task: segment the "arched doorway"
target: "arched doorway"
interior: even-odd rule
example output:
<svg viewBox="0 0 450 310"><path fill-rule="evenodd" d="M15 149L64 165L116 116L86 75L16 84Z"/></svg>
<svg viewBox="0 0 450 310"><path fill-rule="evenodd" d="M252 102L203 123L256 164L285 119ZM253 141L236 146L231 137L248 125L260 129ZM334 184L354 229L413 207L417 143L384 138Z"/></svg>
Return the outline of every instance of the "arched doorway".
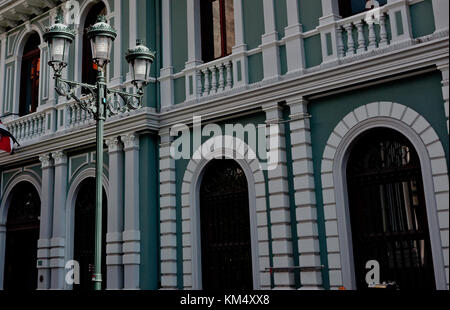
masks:
<svg viewBox="0 0 450 310"><path fill-rule="evenodd" d="M37 244L39 237L40 209L40 197L34 186L28 182L20 182L12 190L6 225L7 229L4 274L4 290L35 290L37 287L37 270L36 266L37 260Z"/></svg>
<svg viewBox="0 0 450 310"><path fill-rule="evenodd" d="M94 270L95 256L95 210L96 206L95 201L96 193L95 178L86 178L80 185L75 206L75 219L74 242L74 259L79 263L80 269L80 284L73 287L74 290L93 290L93 286L92 275ZM103 191L102 234L102 289L106 288L106 243L107 221L107 199L105 191Z"/></svg>
<svg viewBox="0 0 450 310"><path fill-rule="evenodd" d="M231 289L253 289L251 242L248 186L246 177L244 172L236 161L222 159L224 160L212 160L206 167L202 180L200 190L201 250L202 270L202 287L206 290Z"/></svg>
<svg viewBox="0 0 450 310"><path fill-rule="evenodd" d="M416 151L408 139L396 131L388 128L381 128L368 131L356 140L350 153L347 168L347 178L353 247L353 252L357 289L367 288L365 277L368 271L365 267L368 260L378 260L380 267L380 282L387 281L394 281L398 284L400 289L434 289L435 285L433 265L423 185L420 161Z"/></svg>

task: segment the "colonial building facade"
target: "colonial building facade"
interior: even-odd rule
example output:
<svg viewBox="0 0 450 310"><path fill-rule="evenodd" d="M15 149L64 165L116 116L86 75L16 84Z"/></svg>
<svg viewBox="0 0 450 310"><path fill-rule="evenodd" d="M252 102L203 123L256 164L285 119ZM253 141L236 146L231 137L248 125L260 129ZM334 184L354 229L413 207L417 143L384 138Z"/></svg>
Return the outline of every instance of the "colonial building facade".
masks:
<svg viewBox="0 0 450 310"><path fill-rule="evenodd" d="M47 45L42 38L46 27L52 25L59 13L77 34L70 50L70 62L63 74L68 79L90 83L96 81L90 46L85 31L101 13L118 32L107 71L108 86L132 92L131 73L123 56L140 38L157 53L142 109L108 118L105 125L103 268L104 289L366 289L366 273L379 271L380 281L395 281L401 289L416 288L449 289L449 21L447 0L211 0L100 0L56 1L21 0L0 2L0 119L20 143L13 154L0 153L0 289L90 289L93 259L95 148L95 120L71 99L59 96L54 90L53 73L47 63ZM188 134L188 157L176 157L173 146L183 134ZM74 265L79 265L79 282L68 276ZM256 136L264 140L254 145ZM226 134L231 124L234 131Z"/></svg>

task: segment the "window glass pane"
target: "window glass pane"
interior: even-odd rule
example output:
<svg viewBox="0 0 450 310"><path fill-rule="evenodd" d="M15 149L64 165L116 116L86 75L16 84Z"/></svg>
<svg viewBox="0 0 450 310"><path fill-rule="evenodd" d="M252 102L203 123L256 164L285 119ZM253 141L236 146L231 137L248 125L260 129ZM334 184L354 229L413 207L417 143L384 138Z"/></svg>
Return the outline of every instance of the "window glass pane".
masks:
<svg viewBox="0 0 450 310"><path fill-rule="evenodd" d="M214 50L214 58L220 58L222 55L222 49L221 32L220 11L220 2L221 1L217 0L212 3L213 26L213 30Z"/></svg>
<svg viewBox="0 0 450 310"><path fill-rule="evenodd" d="M226 38L226 53L227 55L232 53L232 48L235 44L235 40L234 21L234 13L233 0L225 0L225 16Z"/></svg>

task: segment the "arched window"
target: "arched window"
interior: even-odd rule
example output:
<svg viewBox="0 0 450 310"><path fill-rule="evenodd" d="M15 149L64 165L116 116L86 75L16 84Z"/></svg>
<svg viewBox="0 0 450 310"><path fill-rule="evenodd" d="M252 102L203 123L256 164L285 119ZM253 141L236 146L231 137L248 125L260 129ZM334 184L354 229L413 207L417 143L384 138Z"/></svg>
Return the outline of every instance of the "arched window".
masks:
<svg viewBox="0 0 450 310"><path fill-rule="evenodd" d="M365 265L370 260L377 260L380 266L380 282L396 282L400 289L434 289L435 284L429 232L420 162L419 158L412 144L402 135L396 131L384 128L371 130L363 135L356 141L350 154L347 166L347 177L355 273L358 289L367 288L365 277L367 270Z"/></svg>
<svg viewBox="0 0 450 310"><path fill-rule="evenodd" d="M95 24L99 15L106 15L106 7L103 2L100 1L93 6L88 13L84 25L83 43L82 66L82 83L95 84L97 75L97 67L93 62L91 45L89 40L87 36L87 28Z"/></svg>
<svg viewBox="0 0 450 310"><path fill-rule="evenodd" d="M206 62L226 56L232 53L232 48L235 44L234 21L234 11L233 0L201 0L201 22L202 44L202 59Z"/></svg>
<svg viewBox="0 0 450 310"><path fill-rule="evenodd" d="M367 11L372 9L386 4L388 0L339 0L339 11L342 18L345 18L362 12Z"/></svg>
<svg viewBox="0 0 450 310"><path fill-rule="evenodd" d="M4 278L4 290L10 290L27 291L36 289L38 281L37 276L37 244L39 236L40 210L40 198L38 193L34 186L28 182L21 182L14 187L11 196L11 202L9 206L6 227L7 225Z"/></svg>
<svg viewBox="0 0 450 310"><path fill-rule="evenodd" d="M38 106L39 94L40 57L40 51L39 47L40 43L40 36L35 32L28 37L28 38L23 51L21 67L20 101L19 102L19 115L22 116L35 112Z"/></svg>
<svg viewBox="0 0 450 310"><path fill-rule="evenodd" d="M95 207L96 209L95 200L96 195L95 178L86 178L81 184L77 197L75 207L75 219L74 242L74 259L80 264L80 284L73 287L74 290L93 290L93 286L92 275L94 270L95 256ZM102 234L102 289L106 289L106 242L107 220L107 199L105 191L103 191Z"/></svg>
<svg viewBox="0 0 450 310"><path fill-rule="evenodd" d="M247 179L244 172L237 162L230 160L212 160L206 167L202 181L200 191L201 249L202 277L202 287L206 290L228 289L243 290L253 290L249 203Z"/></svg>

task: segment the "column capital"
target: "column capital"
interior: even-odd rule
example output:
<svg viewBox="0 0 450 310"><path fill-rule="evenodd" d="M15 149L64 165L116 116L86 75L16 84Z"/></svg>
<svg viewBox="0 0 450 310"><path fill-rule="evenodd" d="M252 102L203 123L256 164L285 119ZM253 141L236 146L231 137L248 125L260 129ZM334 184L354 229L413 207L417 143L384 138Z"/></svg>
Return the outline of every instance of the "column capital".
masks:
<svg viewBox="0 0 450 310"><path fill-rule="evenodd" d="M124 151L135 150L139 150L139 135L136 133L127 133L129 134L121 135L120 137L123 142L124 146Z"/></svg>
<svg viewBox="0 0 450 310"><path fill-rule="evenodd" d="M44 169L51 168L53 166L52 157L51 159L51 154L44 154L39 156L39 160L41 163L41 168Z"/></svg>
<svg viewBox="0 0 450 310"><path fill-rule="evenodd" d="M111 155L111 153L116 153L122 151L123 147L122 146L120 137L109 137L105 139L105 142L108 147L108 151Z"/></svg>
<svg viewBox="0 0 450 310"><path fill-rule="evenodd" d="M51 154L54 160L56 166L66 165L67 163L67 158L66 154L62 151L56 151Z"/></svg>
<svg viewBox="0 0 450 310"><path fill-rule="evenodd" d="M307 105L308 105L308 101L302 96L300 97L295 97L287 99L286 102L287 106L289 106L290 110L290 115L297 115L306 114L308 110Z"/></svg>
<svg viewBox="0 0 450 310"><path fill-rule="evenodd" d="M263 110L266 114L266 121L273 121L282 119L282 112L283 108L280 102L271 102L271 103L263 104L262 107Z"/></svg>

